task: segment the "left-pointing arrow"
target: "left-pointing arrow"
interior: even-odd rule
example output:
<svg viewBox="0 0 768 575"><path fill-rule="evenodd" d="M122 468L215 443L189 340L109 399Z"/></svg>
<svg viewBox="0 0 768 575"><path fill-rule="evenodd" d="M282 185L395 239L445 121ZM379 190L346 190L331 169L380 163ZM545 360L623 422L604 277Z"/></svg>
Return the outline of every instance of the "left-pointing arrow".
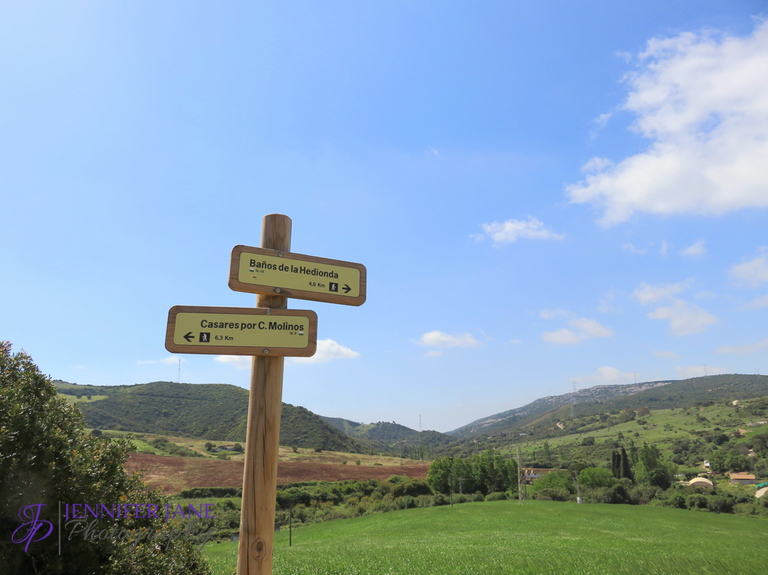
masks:
<svg viewBox="0 0 768 575"><path fill-rule="evenodd" d="M193 334L192 332L188 332L187 334L183 336L184 338L187 342L191 342L194 338Z"/></svg>

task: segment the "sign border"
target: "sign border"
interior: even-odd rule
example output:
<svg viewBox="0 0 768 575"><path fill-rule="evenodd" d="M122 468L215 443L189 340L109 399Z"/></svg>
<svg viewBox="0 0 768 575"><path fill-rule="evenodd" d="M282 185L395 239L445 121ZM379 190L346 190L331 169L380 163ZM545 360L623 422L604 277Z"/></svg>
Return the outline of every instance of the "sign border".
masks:
<svg viewBox="0 0 768 575"><path fill-rule="evenodd" d="M258 356L309 357L315 355L317 344L317 314L310 310L257 308L215 307L209 306L191 306L175 305L169 311L165 342L165 346L168 351L174 353L229 355ZM229 346L213 345L207 346L177 344L173 341L176 323L176 316L180 313L209 313L283 317L300 316L309 318L308 339L308 344L306 348L294 348L259 346ZM268 348L267 354L263 351Z"/></svg>
<svg viewBox="0 0 768 575"><path fill-rule="evenodd" d="M283 252L272 249L239 245L233 248L231 254L228 286L233 290L241 292L250 293L272 295L315 301L357 306L362 305L366 300L367 270L363 264L325 258L290 252ZM340 293L327 293L296 289L291 289L276 285L254 284L241 282L238 277L239 272L240 256L244 252L253 253L259 255L268 256L301 262L306 262L358 269L360 276L359 295L355 297L347 296Z"/></svg>

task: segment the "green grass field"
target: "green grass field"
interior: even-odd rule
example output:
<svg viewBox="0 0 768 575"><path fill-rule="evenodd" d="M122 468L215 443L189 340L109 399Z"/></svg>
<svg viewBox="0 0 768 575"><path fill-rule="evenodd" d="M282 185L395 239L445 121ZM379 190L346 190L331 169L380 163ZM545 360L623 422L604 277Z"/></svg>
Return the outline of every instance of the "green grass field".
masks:
<svg viewBox="0 0 768 575"><path fill-rule="evenodd" d="M764 575L768 570L765 542L768 535L768 520L647 506L605 505L578 505L570 503L530 501L521 507L515 500L400 511L314 525L293 530L293 547L288 547L288 532L276 533L273 574L278 575L432 575L549 574L558 575L717 574ZM209 543L204 551L216 575L230 575L236 568L237 543Z"/></svg>

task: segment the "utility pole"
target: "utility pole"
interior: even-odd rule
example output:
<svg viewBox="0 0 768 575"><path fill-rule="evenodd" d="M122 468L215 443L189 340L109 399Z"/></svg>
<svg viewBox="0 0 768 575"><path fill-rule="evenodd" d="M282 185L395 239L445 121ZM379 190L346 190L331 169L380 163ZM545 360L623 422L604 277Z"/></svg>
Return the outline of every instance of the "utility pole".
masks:
<svg viewBox="0 0 768 575"><path fill-rule="evenodd" d="M519 501L522 506L525 502L525 483L523 470L522 465L522 461L520 449L519 444L517 446L517 456L518 478L518 487Z"/></svg>

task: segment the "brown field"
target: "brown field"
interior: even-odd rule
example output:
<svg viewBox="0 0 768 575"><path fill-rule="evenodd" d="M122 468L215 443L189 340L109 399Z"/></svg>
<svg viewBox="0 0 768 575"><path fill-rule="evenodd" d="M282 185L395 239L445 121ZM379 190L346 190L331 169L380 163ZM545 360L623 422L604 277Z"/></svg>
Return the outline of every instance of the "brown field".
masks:
<svg viewBox="0 0 768 575"><path fill-rule="evenodd" d="M324 480L329 481L377 479L385 480L392 475L401 475L417 478L426 478L430 463L417 461L367 455L326 452L318 454L309 450L299 449L297 454L288 448L281 447L278 465L278 484L302 481ZM244 461L178 457L138 453L132 453L126 465L129 473L145 469L144 479L150 487L164 494L176 494L183 490L198 487L242 487ZM357 459L361 460L361 465L354 464Z"/></svg>

